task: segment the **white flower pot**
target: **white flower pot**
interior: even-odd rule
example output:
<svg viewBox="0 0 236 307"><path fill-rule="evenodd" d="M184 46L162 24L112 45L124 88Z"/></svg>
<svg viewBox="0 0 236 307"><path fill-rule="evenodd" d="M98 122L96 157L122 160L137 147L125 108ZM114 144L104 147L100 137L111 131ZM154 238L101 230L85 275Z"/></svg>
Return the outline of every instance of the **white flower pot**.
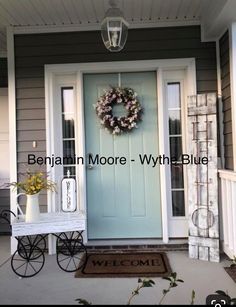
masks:
<svg viewBox="0 0 236 307"><path fill-rule="evenodd" d="M32 195L27 195L26 211L25 220L27 222L34 222L38 221L40 217L39 200L39 193Z"/></svg>

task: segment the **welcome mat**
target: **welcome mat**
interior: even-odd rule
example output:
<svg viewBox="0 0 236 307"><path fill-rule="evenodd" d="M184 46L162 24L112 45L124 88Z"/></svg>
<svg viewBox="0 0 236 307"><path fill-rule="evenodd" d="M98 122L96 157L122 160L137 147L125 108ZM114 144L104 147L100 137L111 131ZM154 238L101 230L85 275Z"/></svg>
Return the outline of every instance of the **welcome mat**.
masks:
<svg viewBox="0 0 236 307"><path fill-rule="evenodd" d="M116 253L92 253L88 255L87 262L84 268L76 272L75 275L76 278L87 277L150 277L160 277L169 276L171 270L166 254L161 252L140 252L120 253Z"/></svg>

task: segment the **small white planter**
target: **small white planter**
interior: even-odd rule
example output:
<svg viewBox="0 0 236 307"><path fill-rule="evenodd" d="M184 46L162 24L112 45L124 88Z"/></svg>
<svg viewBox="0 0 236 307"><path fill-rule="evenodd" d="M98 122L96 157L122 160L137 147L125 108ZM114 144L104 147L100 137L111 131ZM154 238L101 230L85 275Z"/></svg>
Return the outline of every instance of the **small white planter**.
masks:
<svg viewBox="0 0 236 307"><path fill-rule="evenodd" d="M31 223L29 222L34 222L38 221L40 217L39 200L39 193L33 195L29 195L27 194L26 212L25 218L25 221Z"/></svg>

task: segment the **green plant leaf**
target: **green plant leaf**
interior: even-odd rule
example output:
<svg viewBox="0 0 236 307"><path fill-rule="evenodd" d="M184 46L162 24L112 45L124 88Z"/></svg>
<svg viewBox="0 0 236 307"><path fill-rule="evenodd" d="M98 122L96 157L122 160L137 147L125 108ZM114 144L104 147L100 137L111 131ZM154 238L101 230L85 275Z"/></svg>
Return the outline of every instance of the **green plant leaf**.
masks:
<svg viewBox="0 0 236 307"><path fill-rule="evenodd" d="M192 289L191 298L191 303L189 304L194 305L195 301L196 294L194 289L193 291Z"/></svg>
<svg viewBox="0 0 236 307"><path fill-rule="evenodd" d="M167 294L169 291L170 290L163 289L162 293L163 291L163 295Z"/></svg>
<svg viewBox="0 0 236 307"><path fill-rule="evenodd" d="M177 283L173 283L172 286L173 287L177 287L178 286Z"/></svg>
<svg viewBox="0 0 236 307"><path fill-rule="evenodd" d="M168 277L163 277L162 279L170 281L172 280Z"/></svg>
<svg viewBox="0 0 236 307"><path fill-rule="evenodd" d="M177 282L185 283L184 282L182 279L177 279Z"/></svg>
<svg viewBox="0 0 236 307"><path fill-rule="evenodd" d="M84 305L91 305L93 304L84 299L79 298L74 301L78 301L79 304Z"/></svg>
<svg viewBox="0 0 236 307"><path fill-rule="evenodd" d="M175 280L177 276L177 275L176 271L175 273L174 271L171 275L171 278L172 276Z"/></svg>
<svg viewBox="0 0 236 307"><path fill-rule="evenodd" d="M138 283L142 283L142 279L140 277L138 280Z"/></svg>
<svg viewBox="0 0 236 307"><path fill-rule="evenodd" d="M233 305L236 305L236 298L232 298L230 302L232 306Z"/></svg>
<svg viewBox="0 0 236 307"><path fill-rule="evenodd" d="M153 285L149 280L148 281L144 281L143 283L143 287L152 287Z"/></svg>
<svg viewBox="0 0 236 307"><path fill-rule="evenodd" d="M221 290L218 290L214 292L216 293L223 296L227 296L228 298L228 296L225 292Z"/></svg>

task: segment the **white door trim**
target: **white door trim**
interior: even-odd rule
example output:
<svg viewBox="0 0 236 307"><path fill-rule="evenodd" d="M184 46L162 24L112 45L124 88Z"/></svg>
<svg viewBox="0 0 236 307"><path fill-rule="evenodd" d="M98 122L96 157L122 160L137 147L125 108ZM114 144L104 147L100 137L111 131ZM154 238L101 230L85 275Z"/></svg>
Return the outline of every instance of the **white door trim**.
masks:
<svg viewBox="0 0 236 307"><path fill-rule="evenodd" d="M59 64L55 64L45 65L45 74L48 73L58 74L67 73L71 74L80 72L81 73L105 73L117 71L123 72L146 71L154 71L160 68L165 69L188 69L192 76L190 80L189 87L190 91L194 91L196 89L196 85L192 84L193 80L196 80L195 62L195 58L181 58L179 59L175 59L153 60L146 60L124 61L103 62L81 63Z"/></svg>
<svg viewBox="0 0 236 307"><path fill-rule="evenodd" d="M164 112L163 117L165 121L165 138L166 142L165 146L165 154L170 157L169 134L169 122L168 117L167 94L167 87L168 83L175 82L180 83L180 90L181 112L181 118L182 152L183 154L187 153L187 136L185 132L185 128L187 127L187 101L185 93L187 78L186 74L187 70L177 70L173 71L165 71L163 74L163 83L164 95L163 99L164 103ZM169 238L176 238L178 237L183 238L187 236L188 232L188 217L187 194L188 189L187 174L187 166L183 164L184 190L185 216L173 216L172 199L172 195L168 192L167 202L168 204L168 220ZM171 169L168 164L166 178L167 176L167 191L171 186Z"/></svg>
<svg viewBox="0 0 236 307"><path fill-rule="evenodd" d="M77 146L79 155L84 156L85 152L85 134L84 121L83 98L83 73L97 73L120 72L151 71L157 71L157 76L158 80L157 85L158 101L163 101L163 92L162 71L169 70L185 69L187 73L187 83L186 95L196 95L196 75L195 58L185 58L183 59L154 60L111 62L85 63L45 65L45 82L46 112L47 146L47 156L50 156L54 150L53 146L54 146L53 138L55 134L54 128L51 124L53 119L52 104L53 99L52 92L53 84L55 76L59 75L72 74L76 74L76 84L78 99L78 120L80 132L79 142ZM166 178L166 167L160 167L161 185L162 222L163 240L164 243L168 243L169 238L168 229L168 215L167 198L168 188ZM80 208L86 211L87 206L86 201L86 172L85 165L80 165L78 174L80 183L79 188L79 194ZM164 110L160 109L161 103L159 103L158 117L160 130L159 131L159 153L165 153L165 131L163 123ZM54 209L53 198L49 196L48 201L48 206L49 210ZM56 179L52 177L51 180Z"/></svg>
<svg viewBox="0 0 236 307"><path fill-rule="evenodd" d="M157 71L157 85L158 115L158 123L159 149L159 153L165 153L165 149L167 146L166 141L167 143L168 139L164 137L166 129L165 124L164 115L165 117L165 112L163 103L158 103L164 101L163 84L163 68L158 68ZM160 169L161 197L162 220L162 233L163 241L164 243L168 243L169 238L168 219L168 196L167 169L167 165L160 165Z"/></svg>

